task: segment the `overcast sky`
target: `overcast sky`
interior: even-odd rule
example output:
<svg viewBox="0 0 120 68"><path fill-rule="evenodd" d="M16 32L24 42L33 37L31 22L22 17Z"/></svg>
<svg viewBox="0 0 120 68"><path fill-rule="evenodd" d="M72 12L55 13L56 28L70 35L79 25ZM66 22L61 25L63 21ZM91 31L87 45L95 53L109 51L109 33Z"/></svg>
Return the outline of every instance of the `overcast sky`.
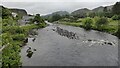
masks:
<svg viewBox="0 0 120 68"><path fill-rule="evenodd" d="M87 8L91 9L95 8L99 6L107 6L112 5L119 1L120 0L5 0L1 2L0 2L3 6L11 8L15 8L26 9L26 11L30 14L34 14L39 13L43 15L51 13L57 11L62 11L60 10L65 11L72 12L72 11L82 8Z"/></svg>

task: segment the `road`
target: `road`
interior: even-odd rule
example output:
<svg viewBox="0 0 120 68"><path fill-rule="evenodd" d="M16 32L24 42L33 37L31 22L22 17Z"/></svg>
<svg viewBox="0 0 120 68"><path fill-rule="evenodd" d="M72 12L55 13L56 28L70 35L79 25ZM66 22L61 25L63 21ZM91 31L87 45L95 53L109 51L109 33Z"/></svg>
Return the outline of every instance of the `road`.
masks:
<svg viewBox="0 0 120 68"><path fill-rule="evenodd" d="M85 31L84 29L77 27L68 26L62 25L50 25L45 28L41 29L38 30L38 35L35 41L33 43L32 39L34 38L29 38L27 45L22 48L21 53L21 57L22 65L25 66L117 66L118 64L118 41L117 37L114 36L109 34L92 30L90 31ZM70 39L64 36L59 35L55 30L56 30L56 27L60 27L61 28L75 33L79 36L79 40L74 39ZM27 47L31 47L32 49L32 50L36 49L37 50L32 52L34 53L33 54L31 58L29 58L26 56L27 55L26 50L29 48ZM110 42L114 42L114 45L104 44L98 43L101 41L103 41L106 40ZM95 43L87 41L87 39L90 39L99 40Z"/></svg>

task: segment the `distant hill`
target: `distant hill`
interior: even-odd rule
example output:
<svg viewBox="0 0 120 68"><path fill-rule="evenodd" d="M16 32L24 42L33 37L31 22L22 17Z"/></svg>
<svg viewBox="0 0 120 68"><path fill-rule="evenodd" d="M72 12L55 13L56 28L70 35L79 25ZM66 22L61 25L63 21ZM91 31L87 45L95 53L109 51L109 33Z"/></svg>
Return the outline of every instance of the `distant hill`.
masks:
<svg viewBox="0 0 120 68"><path fill-rule="evenodd" d="M103 12L104 8L105 7L101 6L96 8L95 8L91 11L98 12ZM107 10L110 11L112 10L113 5L109 6L104 6L107 7Z"/></svg>
<svg viewBox="0 0 120 68"><path fill-rule="evenodd" d="M27 15L27 11L23 9L9 9L10 11L16 13L24 16Z"/></svg>
<svg viewBox="0 0 120 68"><path fill-rule="evenodd" d="M79 9L75 11L74 11L70 14L73 16L77 16L82 17L86 16L87 13L92 11L86 8L82 8L84 9Z"/></svg>
<svg viewBox="0 0 120 68"><path fill-rule="evenodd" d="M87 13L91 11L92 10L90 10L86 8L82 8L84 9L79 9L75 11L74 11L70 14L75 15L76 15L84 13Z"/></svg>
<svg viewBox="0 0 120 68"><path fill-rule="evenodd" d="M104 7L102 6L95 8L91 11L98 12L103 12Z"/></svg>
<svg viewBox="0 0 120 68"><path fill-rule="evenodd" d="M61 15L59 16L69 15L69 12L65 11L56 11L58 12L53 12L53 13L42 16L44 18L49 18L56 14Z"/></svg>
<svg viewBox="0 0 120 68"><path fill-rule="evenodd" d="M91 10L90 10L86 8L76 10L71 13L72 16L80 17L84 17L88 14L86 13L95 12L103 12L104 8L107 7L107 9L110 13L112 10L113 5L109 6L102 7L104 6L102 6L98 7Z"/></svg>
<svg viewBox="0 0 120 68"><path fill-rule="evenodd" d="M113 5L109 6L105 6L107 7L107 10L112 11Z"/></svg>
<svg viewBox="0 0 120 68"><path fill-rule="evenodd" d="M66 11L56 11L58 12L54 12L50 14L44 15L45 16L51 16L57 14L61 16L65 15L69 15L70 14Z"/></svg>
<svg viewBox="0 0 120 68"><path fill-rule="evenodd" d="M58 11L53 13L52 14L52 15L59 14L61 16L65 15L69 15L70 14L66 11Z"/></svg>

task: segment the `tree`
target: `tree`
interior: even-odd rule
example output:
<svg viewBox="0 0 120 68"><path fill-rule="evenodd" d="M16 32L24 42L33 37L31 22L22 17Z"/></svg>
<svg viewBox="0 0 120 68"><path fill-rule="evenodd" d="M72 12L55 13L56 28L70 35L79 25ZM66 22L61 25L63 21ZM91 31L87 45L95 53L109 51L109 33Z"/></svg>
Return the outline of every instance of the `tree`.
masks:
<svg viewBox="0 0 120 68"><path fill-rule="evenodd" d="M109 9L106 7L104 7L103 12L104 16L110 18L113 16L113 15L110 10L111 9Z"/></svg>
<svg viewBox="0 0 120 68"><path fill-rule="evenodd" d="M94 18L96 16L95 12L90 12L89 14L88 12L88 17L90 17Z"/></svg>
<svg viewBox="0 0 120 68"><path fill-rule="evenodd" d="M108 12L107 7L104 7L103 11L106 12Z"/></svg>
<svg viewBox="0 0 120 68"><path fill-rule="evenodd" d="M118 15L115 15L111 18L114 20L119 20L120 19Z"/></svg>
<svg viewBox="0 0 120 68"><path fill-rule="evenodd" d="M119 14L120 16L120 2L118 2L113 6L112 10L113 14Z"/></svg>
<svg viewBox="0 0 120 68"><path fill-rule="evenodd" d="M87 17L87 13L83 12L82 13L73 15L73 17L78 19L79 18L83 18Z"/></svg>
<svg viewBox="0 0 120 68"><path fill-rule="evenodd" d="M12 15L9 9L6 8L2 6L2 19L5 19L11 17Z"/></svg>
<svg viewBox="0 0 120 68"><path fill-rule="evenodd" d="M96 12L96 16L103 17L104 16L104 12Z"/></svg>
<svg viewBox="0 0 120 68"><path fill-rule="evenodd" d="M51 22L57 21L61 19L62 17L58 14L56 14L52 16L49 20Z"/></svg>
<svg viewBox="0 0 120 68"><path fill-rule="evenodd" d="M71 16L67 14L62 17L64 18L69 18Z"/></svg>
<svg viewBox="0 0 120 68"><path fill-rule="evenodd" d="M33 20L33 22L36 22L37 24L44 23L44 21L40 16L40 14L36 14L36 15Z"/></svg>

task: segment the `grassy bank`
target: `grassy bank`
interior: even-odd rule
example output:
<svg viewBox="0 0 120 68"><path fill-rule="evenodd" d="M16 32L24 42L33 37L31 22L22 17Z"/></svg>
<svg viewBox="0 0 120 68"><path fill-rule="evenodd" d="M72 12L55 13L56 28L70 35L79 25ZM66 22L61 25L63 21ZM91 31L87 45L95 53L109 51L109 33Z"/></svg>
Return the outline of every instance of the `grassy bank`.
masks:
<svg viewBox="0 0 120 68"><path fill-rule="evenodd" d="M2 32L0 35L0 39L2 40L0 43L1 44L0 47L4 47L5 45L5 47L2 51L2 58L1 56L2 62L2 67L5 68L19 68L17 67L21 66L22 63L20 61L20 56L19 54L21 50L21 47L25 45L27 43L27 39L30 33L33 29L37 29L42 28L46 26L44 23L42 24L37 25L39 24L28 24L23 26L17 25L17 22L11 18L6 18L8 19L2 19L2 21L0 23L2 27L1 26Z"/></svg>
<svg viewBox="0 0 120 68"><path fill-rule="evenodd" d="M118 20L112 20L111 18L107 18L108 22L108 24L103 24L103 26L98 28L96 25L97 18L91 18L93 22L92 22L90 30L91 29L96 30L109 33L115 35L118 30ZM82 19L77 20L79 21L74 22L64 21L60 21L59 24L69 25L72 26L79 27L86 28L84 20L85 22L86 18L82 18Z"/></svg>

